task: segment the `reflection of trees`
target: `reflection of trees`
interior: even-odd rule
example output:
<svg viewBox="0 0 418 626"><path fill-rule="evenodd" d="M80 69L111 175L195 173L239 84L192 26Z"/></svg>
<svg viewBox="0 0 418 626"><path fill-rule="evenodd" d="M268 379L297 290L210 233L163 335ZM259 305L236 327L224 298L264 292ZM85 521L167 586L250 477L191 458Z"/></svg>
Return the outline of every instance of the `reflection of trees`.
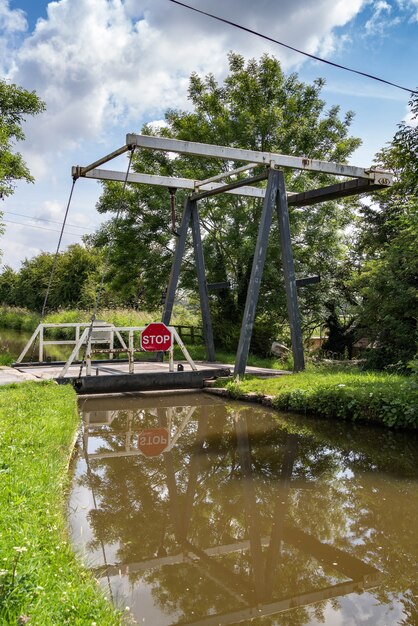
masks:
<svg viewBox="0 0 418 626"><path fill-rule="evenodd" d="M408 591L418 586L418 541L415 522L418 518L418 501L416 495L416 477L418 465L418 437L411 433L397 433L364 426L336 424L330 429L328 420L310 420L303 423L308 425L310 435L324 442L324 446L329 448L328 454L335 454L338 446L338 466L339 474L347 473L345 478L335 475L328 478L325 484L319 483L315 491L306 492L304 501L295 518L308 532L318 532L318 522L309 512L318 509L325 502L332 503L341 513L345 528L335 534L335 527L325 517L325 525L318 537L326 539L326 532L334 534L329 536L335 546L353 553L359 558L370 563L383 572L383 583L375 593L376 597L383 602L389 601L392 593L407 594L401 601L407 606ZM291 426L295 428L295 418ZM329 492L323 494L328 486Z"/></svg>
<svg viewBox="0 0 418 626"><path fill-rule="evenodd" d="M359 442L360 453L354 453L338 441L335 431L320 434L320 443L311 427L310 436L298 437L293 426L291 435L285 428L277 429L269 416L256 407L215 405L198 408L171 452L147 460L140 456L105 459L90 462L90 474L79 479L95 491L98 507L89 514L94 537L91 548L100 544L118 544L117 560L122 564L180 555L177 562L130 573L131 582L142 580L151 585L155 603L165 612L180 615L179 621L192 622L206 615L235 611L248 605L275 601L298 592L305 593L347 580L347 576L325 565L318 567L318 559L291 543L285 529L292 526L383 571L384 583L375 596L386 603L390 593L404 593L410 585L417 554L415 534L411 520L416 519L417 505L412 499L413 485L391 479L388 486L376 472L376 462L363 440ZM120 411L109 429L109 435L96 451L123 450L126 443L126 424L135 433L146 427L167 425L167 410L160 408L133 412ZM313 616L322 620L325 602L311 607L302 607L274 618L266 616L255 622L295 625L307 623ZM404 625L413 624L416 608L412 595L403 598L407 616ZM216 547L232 545L247 542L246 547L215 554ZM173 410L173 421L179 425L188 407ZM350 449L356 449L356 433L348 428ZM369 488L363 488L368 471L373 485Z"/></svg>

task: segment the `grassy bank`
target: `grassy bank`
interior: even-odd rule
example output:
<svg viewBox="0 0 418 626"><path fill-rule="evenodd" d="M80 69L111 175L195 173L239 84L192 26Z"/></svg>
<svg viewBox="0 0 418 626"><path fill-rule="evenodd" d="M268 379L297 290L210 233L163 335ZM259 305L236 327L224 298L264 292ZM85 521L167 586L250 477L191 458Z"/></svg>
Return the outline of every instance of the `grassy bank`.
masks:
<svg viewBox="0 0 418 626"><path fill-rule="evenodd" d="M161 311L150 312L138 311L131 309L117 308L119 309L100 309L97 314L96 318L118 326L142 326L154 321L159 321L161 318ZM33 332L36 328L40 321L40 314L28 310L15 307L0 307L0 327ZM87 323L91 321L92 311L74 309L54 312L45 316L44 323ZM172 321L173 325L189 325L198 326L201 322L198 316L184 308L184 307L174 307Z"/></svg>
<svg viewBox="0 0 418 626"><path fill-rule="evenodd" d="M266 357L260 357L250 353L248 357L247 365L271 369L285 370L292 369L293 363L291 358L283 361L275 357L268 358ZM206 360L206 351L204 345L187 345L187 349L192 358L197 361L202 360L202 361ZM221 350L216 350L216 361L223 364L235 364L236 354L232 352L228 352ZM184 360L184 358L180 348L176 344L174 351L174 358L177 360Z"/></svg>
<svg viewBox="0 0 418 626"><path fill-rule="evenodd" d="M104 597L92 576L82 566L69 545L65 517L66 498L65 494L69 481L67 469L70 447L78 425L75 396L72 388L51 383L28 383L0 388L0 624L28 624L40 626L63 624L80 625L113 625L121 623L121 618Z"/></svg>
<svg viewBox="0 0 418 626"><path fill-rule="evenodd" d="M328 418L379 423L389 427L418 429L418 382L416 377L407 377L389 374L372 372L329 371L317 370L270 379L261 379L246 376L244 380L227 382L227 389L234 398L244 398L250 394L253 398L262 400L264 396L269 396L269 403L277 409L317 415Z"/></svg>

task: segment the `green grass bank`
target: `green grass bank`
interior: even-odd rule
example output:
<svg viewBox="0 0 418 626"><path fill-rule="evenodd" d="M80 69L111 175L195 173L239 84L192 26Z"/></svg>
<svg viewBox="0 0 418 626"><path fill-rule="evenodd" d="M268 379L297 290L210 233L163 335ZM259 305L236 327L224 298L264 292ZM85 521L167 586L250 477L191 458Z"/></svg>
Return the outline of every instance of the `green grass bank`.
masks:
<svg viewBox="0 0 418 626"><path fill-rule="evenodd" d="M100 309L97 313L97 319L112 323L116 326L142 326L154 321L159 321L161 318L161 311L148 312L125 308L116 308L114 309ZM34 331L40 322L40 314L29 310L15 307L0 307L0 327L13 329L15 330ZM44 323L89 323L93 312L79 309L72 309L53 312L46 315L44 319ZM175 325L191 325L198 326L201 322L200 317L180 306L175 306L173 311L172 322Z"/></svg>
<svg viewBox="0 0 418 626"><path fill-rule="evenodd" d="M231 397L239 399L250 399L267 403L277 409L309 414L328 418L367 422L381 424L391 428L418 429L418 381L416 376L403 376L376 372L316 370L269 379L262 379L248 376L243 379L227 382L226 387ZM219 381L218 386L225 385Z"/></svg>
<svg viewBox="0 0 418 626"><path fill-rule="evenodd" d="M69 482L68 464L71 446L78 426L79 419L76 408L76 397L72 388L48 382L13 385L0 388L0 624L27 624L34 626L45 626L62 624L100 626L122 624L121 616L106 599L99 586L74 553L69 542L66 520L66 499Z"/></svg>

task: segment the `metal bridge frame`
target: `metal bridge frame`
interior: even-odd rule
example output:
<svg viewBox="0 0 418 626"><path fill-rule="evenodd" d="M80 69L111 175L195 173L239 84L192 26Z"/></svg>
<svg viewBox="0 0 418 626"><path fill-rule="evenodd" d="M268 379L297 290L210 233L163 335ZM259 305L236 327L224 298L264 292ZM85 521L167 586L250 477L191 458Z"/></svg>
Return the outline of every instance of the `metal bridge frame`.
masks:
<svg viewBox="0 0 418 626"><path fill-rule="evenodd" d="M190 194L186 201L177 240L162 319L166 326L170 323L185 247L188 230L191 225L198 281L204 336L208 361L215 361L215 352L198 208L198 200L222 193L232 194L263 199L263 205L235 364L234 376L244 375L247 362L274 208L278 219L289 323L291 335L295 371L303 371L305 364L297 292L297 284L294 267L290 230L288 206L306 206L330 200L368 192L390 186L393 182L391 173L371 168L363 168L302 157L297 157L268 152L262 152L145 135L127 134L126 145L87 166L76 166L71 169L74 180L79 177L153 185L190 190ZM128 173L99 169L101 165L126 152L138 148L226 160L228 162L244 162L243 166L219 174L202 181L138 173ZM304 171L319 172L350 179L331 185L299 193L286 192L284 174L279 168L290 168ZM261 165L267 168L263 174L227 183L219 182ZM253 185L267 179L267 188L258 188Z"/></svg>

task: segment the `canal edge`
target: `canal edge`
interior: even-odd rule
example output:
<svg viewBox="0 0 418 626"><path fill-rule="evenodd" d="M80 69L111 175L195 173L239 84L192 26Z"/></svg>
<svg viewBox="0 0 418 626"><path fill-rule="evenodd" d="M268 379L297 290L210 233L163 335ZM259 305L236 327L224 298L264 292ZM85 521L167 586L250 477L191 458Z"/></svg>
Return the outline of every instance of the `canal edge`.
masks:
<svg viewBox="0 0 418 626"><path fill-rule="evenodd" d="M272 408L276 408L273 403L275 396L266 395L255 392L244 393L237 395L231 393L227 388L204 387L202 391L209 394L214 395L225 398L249 402L263 405Z"/></svg>

